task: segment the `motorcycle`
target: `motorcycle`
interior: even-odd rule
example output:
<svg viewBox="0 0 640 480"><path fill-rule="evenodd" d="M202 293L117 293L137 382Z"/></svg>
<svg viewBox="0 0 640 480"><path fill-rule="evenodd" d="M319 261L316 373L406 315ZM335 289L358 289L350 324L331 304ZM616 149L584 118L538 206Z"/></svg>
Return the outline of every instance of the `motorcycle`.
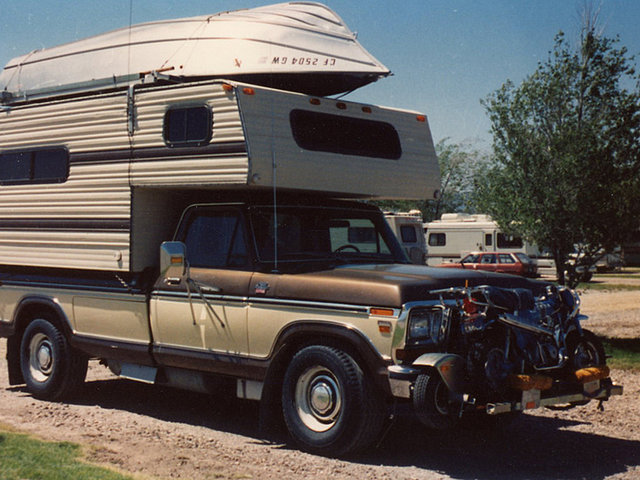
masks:
<svg viewBox="0 0 640 480"><path fill-rule="evenodd" d="M413 400L416 413L422 422L433 428L448 428L466 411L481 411L491 414L521 411L528 408L565 403L570 407L586 403L592 398L606 399L613 394L619 394L610 379L603 344L596 335L581 327L581 321L587 318L579 313L580 301L576 293L567 288L550 285L537 297L528 289L484 286L456 287L431 292L439 297L442 310L446 312L440 325L440 356L435 369L441 375L434 375L433 371L417 376L413 386ZM447 370L440 368L448 363Z"/></svg>

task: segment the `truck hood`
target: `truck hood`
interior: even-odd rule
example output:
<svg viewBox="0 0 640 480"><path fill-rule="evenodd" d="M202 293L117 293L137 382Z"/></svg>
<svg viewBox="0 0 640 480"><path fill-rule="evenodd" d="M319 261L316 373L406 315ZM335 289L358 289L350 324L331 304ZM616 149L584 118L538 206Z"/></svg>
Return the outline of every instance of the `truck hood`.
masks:
<svg viewBox="0 0 640 480"><path fill-rule="evenodd" d="M413 265L398 264L386 265L351 265L323 271L299 274L285 274L263 279L269 283L270 288L268 296L288 299L374 306L400 307L407 302L439 298L430 291L457 286L491 285L507 288L525 288L533 290L535 294L540 294L547 284L543 282L528 279L519 276L477 271L450 269Z"/></svg>

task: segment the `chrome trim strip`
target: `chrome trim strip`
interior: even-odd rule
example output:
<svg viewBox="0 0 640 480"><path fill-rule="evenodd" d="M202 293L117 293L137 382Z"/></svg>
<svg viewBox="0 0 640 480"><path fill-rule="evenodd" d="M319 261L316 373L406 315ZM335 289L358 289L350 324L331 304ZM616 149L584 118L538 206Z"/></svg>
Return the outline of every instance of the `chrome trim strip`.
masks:
<svg viewBox="0 0 640 480"><path fill-rule="evenodd" d="M208 300L222 302L230 302L271 305L291 306L295 306L303 308L338 310L354 312L366 314L370 314L372 308L379 308L377 307L327 302L298 300L262 297L239 296L219 294L205 294L204 297ZM152 298L165 298L188 299L188 292L174 291L155 290L150 293ZM400 309L393 309L395 313L399 314ZM392 316L388 318L396 318Z"/></svg>
<svg viewBox="0 0 640 480"><path fill-rule="evenodd" d="M129 289L125 287L113 287L84 284L72 284L56 283L33 281L7 280L2 280L2 286L13 287L24 287L63 290L72 290L96 292L104 292L126 294L133 295L131 296L140 295L144 301L144 298L142 289L138 288Z"/></svg>

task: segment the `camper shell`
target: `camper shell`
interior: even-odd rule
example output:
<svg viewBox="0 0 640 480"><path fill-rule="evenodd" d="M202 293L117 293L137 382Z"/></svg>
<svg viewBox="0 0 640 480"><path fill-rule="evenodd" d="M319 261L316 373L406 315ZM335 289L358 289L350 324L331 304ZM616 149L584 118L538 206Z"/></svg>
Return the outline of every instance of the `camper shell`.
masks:
<svg viewBox="0 0 640 480"><path fill-rule="evenodd" d="M199 191L239 189L249 191L265 189L312 192L322 196L368 198L432 197L440 185L437 161L426 117L417 113L305 95L224 81L170 85L142 84L127 89L9 105L0 110L0 263L10 265L135 272L158 264L157 249L162 240L170 239L181 213ZM396 181L388 182L388 171L393 170Z"/></svg>

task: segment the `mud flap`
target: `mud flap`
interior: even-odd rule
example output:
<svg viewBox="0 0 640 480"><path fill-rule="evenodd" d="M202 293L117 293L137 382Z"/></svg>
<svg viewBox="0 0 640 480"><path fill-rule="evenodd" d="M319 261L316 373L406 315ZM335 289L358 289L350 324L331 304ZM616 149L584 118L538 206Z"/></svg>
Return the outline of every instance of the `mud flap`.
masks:
<svg viewBox="0 0 640 480"><path fill-rule="evenodd" d="M22 373L20 363L20 339L17 335L10 336L7 341L7 355L6 355L8 366L9 385L20 385L25 383Z"/></svg>
<svg viewBox="0 0 640 480"><path fill-rule="evenodd" d="M443 353L428 353L420 356L413 362L412 367L430 367L436 370L442 379L447 388L452 392L458 394L463 394L465 390L465 362L463 358L455 354Z"/></svg>

